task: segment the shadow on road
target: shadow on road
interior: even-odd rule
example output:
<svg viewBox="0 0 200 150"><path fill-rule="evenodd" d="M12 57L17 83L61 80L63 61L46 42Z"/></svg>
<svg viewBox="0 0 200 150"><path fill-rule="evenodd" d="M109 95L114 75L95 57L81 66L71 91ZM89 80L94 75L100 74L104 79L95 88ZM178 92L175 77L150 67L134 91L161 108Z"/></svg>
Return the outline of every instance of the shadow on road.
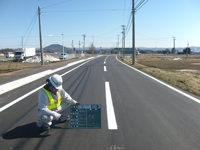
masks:
<svg viewBox="0 0 200 150"><path fill-rule="evenodd" d="M3 134L2 137L5 139L10 139L25 138L43 138L51 135L48 134L48 131L45 131L40 129L36 126L35 122L32 123L26 124L15 128Z"/></svg>

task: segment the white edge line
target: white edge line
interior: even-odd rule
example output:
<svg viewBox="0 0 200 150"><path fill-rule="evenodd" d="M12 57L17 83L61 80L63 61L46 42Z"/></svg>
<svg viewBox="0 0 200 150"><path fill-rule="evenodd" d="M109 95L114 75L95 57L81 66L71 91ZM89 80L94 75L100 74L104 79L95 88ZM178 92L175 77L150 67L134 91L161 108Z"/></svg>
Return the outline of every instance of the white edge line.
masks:
<svg viewBox="0 0 200 150"><path fill-rule="evenodd" d="M51 74L59 71L69 67L85 61L93 59L95 57L91 57L87 59L84 59L70 63L62 67L52 70L48 70L38 73L22 78L11 82L0 85L0 95L4 94L5 93L15 89L22 86L30 83L41 78Z"/></svg>
<svg viewBox="0 0 200 150"><path fill-rule="evenodd" d="M106 100L107 115L108 129L111 130L116 130L118 129L117 125L116 120L114 109L112 99L110 88L109 82L105 82L105 86Z"/></svg>
<svg viewBox="0 0 200 150"><path fill-rule="evenodd" d="M62 74L61 76L63 76L71 72L85 64L89 62L90 61L92 60L89 60L85 62L74 68Z"/></svg>
<svg viewBox="0 0 200 150"><path fill-rule="evenodd" d="M7 104L0 108L0 112L4 111L5 110L15 104L22 100L30 95L34 93L43 87L45 84L44 84L40 86L26 94L18 98ZM81 64L78 66L63 74L60 76L63 76L78 68L83 65L89 62L90 61L92 60L90 58L89 60L85 62L82 64Z"/></svg>
<svg viewBox="0 0 200 150"><path fill-rule="evenodd" d="M27 97L37 91L42 88L45 84L41 85L41 86L37 88L22 96L11 102L4 106L0 108L0 112L1 112L5 110L13 105L17 103L23 99Z"/></svg>
<svg viewBox="0 0 200 150"><path fill-rule="evenodd" d="M47 70L45 71L31 75L17 80L7 83L6 83L2 85L0 85L0 95L12 90L16 89L17 88L32 82L43 77L48 75L52 73L52 70Z"/></svg>
<svg viewBox="0 0 200 150"><path fill-rule="evenodd" d="M118 59L116 55L116 59L121 63L134 70L152 79L165 86L171 89L184 96L198 103L200 103L200 100L188 94L187 94L184 92L178 89L171 86L172 85L167 84L160 80L145 73L131 66L130 66L119 60Z"/></svg>

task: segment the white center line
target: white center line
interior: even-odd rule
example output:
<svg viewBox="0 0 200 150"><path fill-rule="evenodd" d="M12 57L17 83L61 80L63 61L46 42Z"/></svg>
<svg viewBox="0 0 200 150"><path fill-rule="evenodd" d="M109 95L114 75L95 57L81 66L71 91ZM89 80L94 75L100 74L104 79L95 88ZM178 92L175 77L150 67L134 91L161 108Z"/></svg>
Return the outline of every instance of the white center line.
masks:
<svg viewBox="0 0 200 150"><path fill-rule="evenodd" d="M110 56L107 56L104 61L104 64L106 64L107 58Z"/></svg>
<svg viewBox="0 0 200 150"><path fill-rule="evenodd" d="M104 66L104 70L106 73L107 70L106 66Z"/></svg>
<svg viewBox="0 0 200 150"><path fill-rule="evenodd" d="M109 82L105 82L105 87L106 99L107 115L108 129L111 130L116 130L118 129L117 125L116 120L114 109L112 99L110 88Z"/></svg>

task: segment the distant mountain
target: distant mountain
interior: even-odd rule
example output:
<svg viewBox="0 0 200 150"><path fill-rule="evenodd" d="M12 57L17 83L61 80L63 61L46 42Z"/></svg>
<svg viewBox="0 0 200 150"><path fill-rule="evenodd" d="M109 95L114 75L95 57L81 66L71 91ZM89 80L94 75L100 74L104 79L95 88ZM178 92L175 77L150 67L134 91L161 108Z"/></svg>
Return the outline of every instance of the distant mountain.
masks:
<svg viewBox="0 0 200 150"><path fill-rule="evenodd" d="M48 52L53 52L62 53L63 49L63 46L58 44L53 44L48 46L42 49L45 51ZM158 48L146 47L137 47L135 48L139 50L150 51L155 51L153 52L159 51L163 51L167 49L169 49L171 51L172 48L162 48L156 47ZM193 53L200 53L200 47L194 46L192 46L190 47ZM96 51L108 50L112 50L113 48L108 48L103 47L101 48L96 48ZM68 53L71 53L72 51L72 49L70 48L64 47L64 51ZM176 50L180 52L181 52L187 47L176 47ZM128 48L127 46L126 51L130 51L133 49L129 47ZM114 50L118 50L122 48L114 48L114 49ZM87 50L90 48L86 47L85 49ZM79 50L79 49L76 48L76 50ZM81 47L80 50L82 50L83 50Z"/></svg>
<svg viewBox="0 0 200 150"><path fill-rule="evenodd" d="M45 51L48 52L53 52L62 53L63 49L63 46L58 44L53 44L48 46L42 49ZM72 50L70 48L64 47L64 51L68 53L71 53Z"/></svg>

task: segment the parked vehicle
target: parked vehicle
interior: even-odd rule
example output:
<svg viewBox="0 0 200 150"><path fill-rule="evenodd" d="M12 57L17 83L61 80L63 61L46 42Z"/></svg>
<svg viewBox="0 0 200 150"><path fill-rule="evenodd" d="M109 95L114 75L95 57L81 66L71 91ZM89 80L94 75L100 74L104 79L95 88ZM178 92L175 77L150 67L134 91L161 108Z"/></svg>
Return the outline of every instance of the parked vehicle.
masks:
<svg viewBox="0 0 200 150"><path fill-rule="evenodd" d="M66 59L67 59L68 55L67 53L61 53L59 57L59 59L63 60Z"/></svg>
<svg viewBox="0 0 200 150"><path fill-rule="evenodd" d="M6 58L13 58L14 57L14 53L12 52L7 52L5 55Z"/></svg>
<svg viewBox="0 0 200 150"><path fill-rule="evenodd" d="M142 54L138 51L136 51L136 55L139 55Z"/></svg>
<svg viewBox="0 0 200 150"><path fill-rule="evenodd" d="M24 49L20 51L16 51L15 54L15 60L23 60L27 58L32 57L36 55L36 51L35 48L24 48Z"/></svg>

